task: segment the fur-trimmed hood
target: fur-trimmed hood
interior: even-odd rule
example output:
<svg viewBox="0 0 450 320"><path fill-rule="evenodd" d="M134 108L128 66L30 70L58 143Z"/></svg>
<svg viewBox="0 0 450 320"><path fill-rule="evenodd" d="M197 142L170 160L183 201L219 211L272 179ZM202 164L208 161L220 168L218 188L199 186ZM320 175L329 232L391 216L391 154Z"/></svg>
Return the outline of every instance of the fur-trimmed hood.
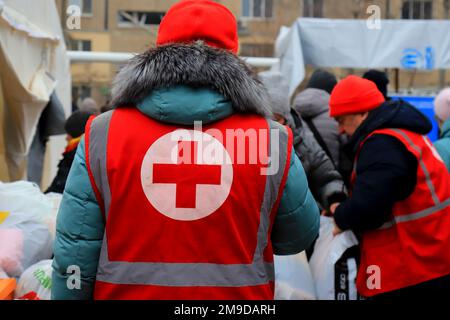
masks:
<svg viewBox="0 0 450 320"><path fill-rule="evenodd" d="M144 53L134 57L123 67L113 81L111 107L117 107L127 105L136 105L140 103L155 90L174 87L181 85L197 88L208 88L214 90L230 101L235 112L257 114L267 117L272 116L270 101L266 90L259 80L257 76L243 60L228 51L212 48L200 41L190 44L173 44L150 49Z"/></svg>

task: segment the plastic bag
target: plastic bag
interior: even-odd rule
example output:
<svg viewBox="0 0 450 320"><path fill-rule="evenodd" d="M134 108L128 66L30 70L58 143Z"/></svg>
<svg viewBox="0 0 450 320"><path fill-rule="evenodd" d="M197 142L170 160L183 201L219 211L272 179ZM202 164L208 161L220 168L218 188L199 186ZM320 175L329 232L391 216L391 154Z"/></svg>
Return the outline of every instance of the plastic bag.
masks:
<svg viewBox="0 0 450 320"><path fill-rule="evenodd" d="M43 215L51 214L52 210L52 203L40 190L38 186L28 181L18 181L11 183L0 183L0 211L16 212L17 211L24 212L37 218L41 219Z"/></svg>
<svg viewBox="0 0 450 320"><path fill-rule="evenodd" d="M312 300L316 299L314 284L309 265L308 264L305 252L300 253L295 255L281 256L274 255L275 275L275 300Z"/></svg>
<svg viewBox="0 0 450 320"><path fill-rule="evenodd" d="M15 298L23 300L51 300L52 274L52 260L44 260L30 267L23 273L18 282L17 287L15 291Z"/></svg>
<svg viewBox="0 0 450 320"><path fill-rule="evenodd" d="M45 195L48 200L50 201L51 205L51 210L48 214L43 216L42 220L43 222L48 228L52 236L53 241L54 240L56 236L56 224L57 216L62 199L62 194L56 193L49 193Z"/></svg>
<svg viewBox="0 0 450 320"><path fill-rule="evenodd" d="M1 279L5 279L9 278L9 277L5 271L1 268L0 269L0 281Z"/></svg>
<svg viewBox="0 0 450 320"><path fill-rule="evenodd" d="M40 190L38 186L33 183L26 181L17 181L19 182L7 183L0 183L0 211L7 211L12 213L17 212L25 213L34 219L43 223L49 230L52 235L54 241L56 230L56 217L59 207L61 201L62 195L52 193L47 195L43 194Z"/></svg>
<svg viewBox="0 0 450 320"><path fill-rule="evenodd" d="M319 236L314 247L314 251L309 262L313 279L314 279L315 287L318 299L323 300L355 300L360 299L356 289L356 277L359 258L359 253L358 240L352 231L346 231L336 236L332 234L334 226L333 218L321 216Z"/></svg>
<svg viewBox="0 0 450 320"><path fill-rule="evenodd" d="M19 277L24 270L39 261L51 258L52 254L52 246L54 239L54 232L56 216L55 212L56 202L42 193L38 187L34 184L26 181L19 181L11 183L0 183L0 267L11 277Z"/></svg>
<svg viewBox="0 0 450 320"><path fill-rule="evenodd" d="M41 222L36 220L33 215L20 212L12 212L0 225L0 267L11 277L19 277L25 269L39 261L51 258L52 254L53 239L47 227Z"/></svg>
<svg viewBox="0 0 450 320"><path fill-rule="evenodd" d="M14 296L14 291L16 287L16 279L12 278L12 279L5 278L7 279L0 279L0 301L5 300L13 300Z"/></svg>

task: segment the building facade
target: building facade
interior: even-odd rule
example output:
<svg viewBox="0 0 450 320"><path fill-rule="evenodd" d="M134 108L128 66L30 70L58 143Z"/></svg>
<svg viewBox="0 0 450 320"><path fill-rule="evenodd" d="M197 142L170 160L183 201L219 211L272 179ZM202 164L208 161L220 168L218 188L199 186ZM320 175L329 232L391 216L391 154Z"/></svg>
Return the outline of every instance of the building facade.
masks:
<svg viewBox="0 0 450 320"><path fill-rule="evenodd" d="M281 26L291 26L298 17L309 17L343 19L367 19L367 6L376 5L380 7L383 19L449 19L449 0L287 0L217 0L226 6L237 16L240 41L240 55L270 57L274 55L274 43ZM141 52L154 45L160 21L170 6L178 0L56 0L69 50L125 52ZM106 63L97 63L83 64L77 63L72 65L74 99L91 96L100 104L107 103L111 81L117 70L117 66ZM392 82L391 91L395 86L402 90L412 87L434 90L445 85L450 85L450 72L437 71L427 72L401 71L389 70L391 77L396 79L396 86ZM77 7L81 14L80 24L75 26L68 24ZM339 78L349 73L361 73L365 70L351 70L333 69ZM314 69L308 66L308 73Z"/></svg>

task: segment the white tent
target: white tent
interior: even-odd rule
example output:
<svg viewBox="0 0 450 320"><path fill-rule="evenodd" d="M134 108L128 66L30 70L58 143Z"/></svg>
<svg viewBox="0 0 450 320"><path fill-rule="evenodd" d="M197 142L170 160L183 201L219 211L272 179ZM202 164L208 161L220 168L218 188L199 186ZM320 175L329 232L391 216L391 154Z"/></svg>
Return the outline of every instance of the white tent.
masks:
<svg viewBox="0 0 450 320"><path fill-rule="evenodd" d="M361 20L351 20L300 18L289 28L282 28L276 43L276 53L280 61L279 67L290 83L290 93L292 94L305 76L305 65L311 65L317 67L368 68L389 68L429 70L442 69L450 69L450 21L446 20L381 20L378 26L371 25L371 21Z"/></svg>
<svg viewBox="0 0 450 320"><path fill-rule="evenodd" d="M44 0L0 0L0 79L1 83L0 102L0 120L2 124L2 137L0 137L0 165L0 180L17 180L25 178L26 170L26 160L41 112L47 104L51 93L55 90L64 107L66 115L70 113L71 103L70 65L68 59L59 17L54 1ZM56 163L64 145L63 136L50 140L49 152L51 152L50 161L47 165L47 176L53 176L56 169Z"/></svg>

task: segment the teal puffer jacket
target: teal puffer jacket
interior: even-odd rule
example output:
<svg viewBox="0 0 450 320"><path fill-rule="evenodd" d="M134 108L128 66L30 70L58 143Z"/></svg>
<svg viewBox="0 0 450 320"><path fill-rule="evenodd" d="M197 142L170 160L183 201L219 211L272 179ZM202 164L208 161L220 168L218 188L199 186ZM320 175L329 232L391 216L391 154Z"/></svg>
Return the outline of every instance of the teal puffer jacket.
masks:
<svg viewBox="0 0 450 320"><path fill-rule="evenodd" d="M442 131L441 136L441 138L437 141L434 144L437 150L441 157L444 161L450 173L450 119L448 119L443 125L441 131Z"/></svg>
<svg viewBox="0 0 450 320"><path fill-rule="evenodd" d="M57 234L54 246L53 278L52 299L92 299L99 257L105 226L100 208L95 196L87 173L85 151L85 143L83 138L78 148L67 182L57 220ZM288 177L277 215L272 234L272 240L274 252L279 255L285 255L294 254L302 251L310 245L318 235L319 225L319 212L316 204L309 190L304 170L293 150ZM209 89L195 89L183 86L168 88L156 90L136 106L141 112L158 121L175 124L193 124L193 120L202 120L205 124L231 116L234 112L231 103L218 93ZM70 289L77 285L77 278L78 274L81 280L79 289Z"/></svg>

